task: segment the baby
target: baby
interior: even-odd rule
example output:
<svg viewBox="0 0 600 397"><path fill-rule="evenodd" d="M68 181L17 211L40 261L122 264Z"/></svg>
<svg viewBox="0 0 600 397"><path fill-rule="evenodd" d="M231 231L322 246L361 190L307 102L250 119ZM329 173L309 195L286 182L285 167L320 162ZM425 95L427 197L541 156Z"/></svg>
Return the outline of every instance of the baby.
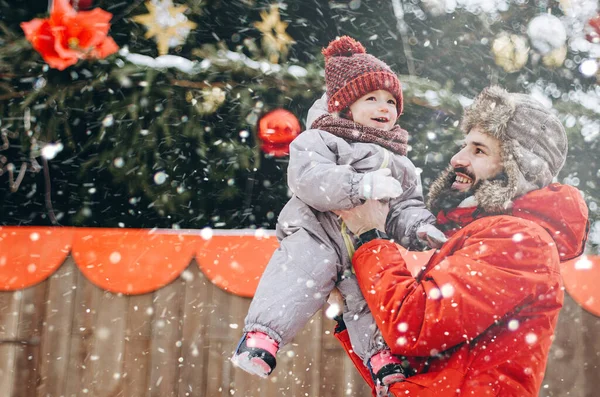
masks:
<svg viewBox="0 0 600 397"><path fill-rule="evenodd" d="M334 288L338 288L344 300L343 318L349 333L353 349L370 370L376 384L385 387L408 376L410 370L403 367L401 358L393 355L383 340L351 270L351 260L358 238L350 233L334 211L348 210L370 199L389 200L390 212L386 222L386 232L394 241L412 248L423 242L438 248L446 238L432 225L436 218L425 208L420 180L412 163L406 156L408 133L395 123L403 108L400 80L384 62L368 54L360 43L345 35L331 42L323 52L326 62L325 73L327 108L323 108L323 98L317 101L310 110L308 124L311 128L297 137L291 144L287 183L294 195L281 211L276 229L280 245L272 257L261 279L245 320L244 334L232 358L234 363L246 371L265 378L274 370L279 347L290 342L306 323L323 305Z"/></svg>

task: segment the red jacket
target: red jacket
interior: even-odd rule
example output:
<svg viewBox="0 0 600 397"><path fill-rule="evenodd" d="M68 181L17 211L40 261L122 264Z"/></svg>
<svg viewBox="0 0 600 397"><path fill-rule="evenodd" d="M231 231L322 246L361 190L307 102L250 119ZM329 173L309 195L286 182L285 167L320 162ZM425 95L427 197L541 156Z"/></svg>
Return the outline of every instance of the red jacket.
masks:
<svg viewBox="0 0 600 397"><path fill-rule="evenodd" d="M387 240L374 240L361 246L353 256L353 264L359 284L384 338L394 354L406 357L416 371L415 375L391 386L390 391L396 396L440 397L473 396L492 396L511 397L538 396L559 311L563 303L563 292L559 269L560 262L576 257L582 253L588 229L587 208L578 190L569 186L554 184L542 189L531 192L515 201L510 215L466 217L463 209L445 217L458 223L457 229L416 278L411 275L397 245ZM372 384L368 371L358 359L354 362L366 381ZM335 333L347 350L350 346L346 332Z"/></svg>

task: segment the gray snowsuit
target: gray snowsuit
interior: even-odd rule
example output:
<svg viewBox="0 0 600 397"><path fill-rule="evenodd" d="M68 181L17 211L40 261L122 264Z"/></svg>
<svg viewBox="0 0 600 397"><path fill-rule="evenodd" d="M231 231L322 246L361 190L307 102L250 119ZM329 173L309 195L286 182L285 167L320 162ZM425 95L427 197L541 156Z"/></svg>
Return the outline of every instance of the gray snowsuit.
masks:
<svg viewBox="0 0 600 397"><path fill-rule="evenodd" d="M289 343L315 313L323 306L334 287L339 289L344 299L343 318L348 330L354 351L366 362L374 354L386 347L351 270L351 257L355 238L348 230L342 230L341 220L331 210L347 210L365 202L358 188L365 173L388 167L393 177L401 182L404 194L390 201L390 210L386 223L386 232L405 247L417 244L416 228L423 223L434 224L435 218L425 207L420 179L412 162L405 156L395 154L377 144L348 141L322 130L309 129L298 136L290 145L290 159L288 169L288 184L293 195L279 215L275 233L281 244L271 258L262 276L245 320L244 332L262 331L283 345ZM315 102L308 115L307 125L312 125L313 120L327 111L324 97ZM343 233L349 237L349 244L344 242Z"/></svg>

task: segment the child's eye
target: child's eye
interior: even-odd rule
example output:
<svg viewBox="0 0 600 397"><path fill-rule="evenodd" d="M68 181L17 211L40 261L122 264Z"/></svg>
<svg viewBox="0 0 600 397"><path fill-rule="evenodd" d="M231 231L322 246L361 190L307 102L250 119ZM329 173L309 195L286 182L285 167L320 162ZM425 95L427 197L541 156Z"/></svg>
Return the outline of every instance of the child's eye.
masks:
<svg viewBox="0 0 600 397"><path fill-rule="evenodd" d="M387 101L389 102L388 103L395 105L396 103L396 101L392 99L391 99Z"/></svg>
<svg viewBox="0 0 600 397"><path fill-rule="evenodd" d="M370 101L375 100L377 99L373 96L369 97L365 100Z"/></svg>

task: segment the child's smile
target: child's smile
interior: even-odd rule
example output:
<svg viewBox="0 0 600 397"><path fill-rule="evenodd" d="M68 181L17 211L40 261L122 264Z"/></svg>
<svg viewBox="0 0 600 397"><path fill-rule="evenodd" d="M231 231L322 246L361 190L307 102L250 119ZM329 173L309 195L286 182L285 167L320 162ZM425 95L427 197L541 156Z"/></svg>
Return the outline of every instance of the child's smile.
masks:
<svg viewBox="0 0 600 397"><path fill-rule="evenodd" d="M383 90L377 90L368 93L355 101L350 107L350 114L354 122L358 123L365 126L386 130L390 130L394 127L398 114L396 106L397 102L393 95L387 91Z"/></svg>

